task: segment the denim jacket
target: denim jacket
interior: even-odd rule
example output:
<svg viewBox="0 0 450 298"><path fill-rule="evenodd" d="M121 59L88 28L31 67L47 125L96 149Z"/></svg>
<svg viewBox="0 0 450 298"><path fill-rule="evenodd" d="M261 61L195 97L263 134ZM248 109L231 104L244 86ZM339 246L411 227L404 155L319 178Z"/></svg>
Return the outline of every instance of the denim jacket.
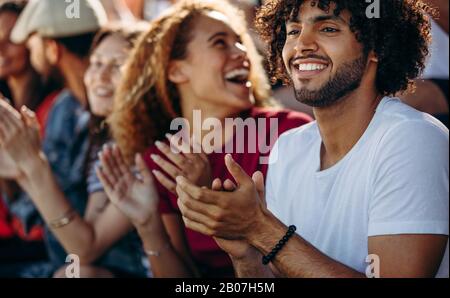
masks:
<svg viewBox="0 0 450 298"><path fill-rule="evenodd" d="M87 202L86 181L84 173L84 168L88 146L88 134L89 112L84 109L76 98L68 91L63 91L60 95L51 111L47 122L46 135L43 144L43 150L47 157L50 165L59 185L73 208L80 214L84 214ZM64 265L67 254L63 248L47 227L46 230L45 238L48 249L49 256L53 264L58 267Z"/></svg>

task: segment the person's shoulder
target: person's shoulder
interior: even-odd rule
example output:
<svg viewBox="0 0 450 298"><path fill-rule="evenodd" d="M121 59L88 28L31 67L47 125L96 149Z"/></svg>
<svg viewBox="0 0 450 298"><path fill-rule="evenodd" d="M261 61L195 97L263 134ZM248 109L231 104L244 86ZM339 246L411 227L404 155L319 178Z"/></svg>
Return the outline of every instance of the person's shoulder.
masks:
<svg viewBox="0 0 450 298"><path fill-rule="evenodd" d="M68 89L63 90L57 95L55 100L49 111L46 128L46 134L58 139L66 138L68 142L70 138L74 137L74 133L85 133L88 129L88 124L90 116L90 113L83 108L80 103Z"/></svg>
<svg viewBox="0 0 450 298"><path fill-rule="evenodd" d="M403 136L405 137L424 138L426 139L432 137L443 138L448 140L449 132L445 125L431 115L419 111L402 102L397 98L385 98L380 105L377 111L381 114L383 126L386 128L386 135L398 139Z"/></svg>
<svg viewBox="0 0 450 298"><path fill-rule="evenodd" d="M384 99L382 105L376 112L379 113L377 126L376 137L372 138L373 142L372 147L376 153L377 159L382 163L387 159L397 156L402 160L415 159L415 163L425 162L429 163L431 159L441 159L448 154L449 132L445 126L431 115L418 111L394 98Z"/></svg>
<svg viewBox="0 0 450 298"><path fill-rule="evenodd" d="M306 157L307 159L311 152L311 148L314 148L318 141L320 141L320 134L316 123L315 121L287 131L280 135L271 152L269 162L271 170L281 174L288 168L292 166L303 162Z"/></svg>
<svg viewBox="0 0 450 298"><path fill-rule="evenodd" d="M59 91L57 95L56 94L56 99L58 102L63 101L75 101L76 99L75 97L70 90L66 89L62 89L64 90Z"/></svg>
<svg viewBox="0 0 450 298"><path fill-rule="evenodd" d="M295 121L303 123L308 123L312 121L312 117L304 113L283 108L263 107L256 107L252 109L252 116L256 118L276 118L280 120L287 121Z"/></svg>
<svg viewBox="0 0 450 298"><path fill-rule="evenodd" d="M278 136L292 129L300 127L313 121L313 119L307 114L287 109L275 108L254 108L251 115L255 118L266 118L277 119Z"/></svg>
<svg viewBox="0 0 450 298"><path fill-rule="evenodd" d="M314 139L318 137L320 137L316 121L313 121L299 127L293 128L281 134L280 139Z"/></svg>
<svg viewBox="0 0 450 298"><path fill-rule="evenodd" d="M318 139L320 139L320 134L315 120L299 127L294 128L286 131L280 135L277 141L277 146L279 151L289 150L302 150L308 148Z"/></svg>
<svg viewBox="0 0 450 298"><path fill-rule="evenodd" d="M79 102L75 97L69 90L65 89L59 92L55 97L54 102L52 106L52 111L57 111L61 114L65 114L73 112L75 108L80 106Z"/></svg>

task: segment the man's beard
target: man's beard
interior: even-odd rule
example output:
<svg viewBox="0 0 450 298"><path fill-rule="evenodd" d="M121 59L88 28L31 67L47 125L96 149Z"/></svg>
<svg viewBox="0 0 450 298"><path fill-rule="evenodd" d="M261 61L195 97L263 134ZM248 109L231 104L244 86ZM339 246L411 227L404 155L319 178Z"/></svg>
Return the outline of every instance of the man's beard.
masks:
<svg viewBox="0 0 450 298"><path fill-rule="evenodd" d="M311 91L304 88L295 90L295 96L298 101L312 107L318 108L331 106L335 104L359 87L364 73L367 61L367 55L362 55L361 57L342 65L334 76L322 87L319 90Z"/></svg>

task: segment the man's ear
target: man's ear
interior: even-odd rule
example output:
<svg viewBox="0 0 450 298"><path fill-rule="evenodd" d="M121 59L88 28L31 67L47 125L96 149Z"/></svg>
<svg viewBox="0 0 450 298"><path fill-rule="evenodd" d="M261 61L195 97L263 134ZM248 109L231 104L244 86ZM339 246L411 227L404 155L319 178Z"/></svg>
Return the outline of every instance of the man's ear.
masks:
<svg viewBox="0 0 450 298"><path fill-rule="evenodd" d="M172 83L176 84L180 84L188 82L189 80L188 76L186 74L186 70L185 66L182 61L171 61L170 63L169 61L168 72L168 78Z"/></svg>
<svg viewBox="0 0 450 298"><path fill-rule="evenodd" d="M62 46L60 46L57 42L53 40L48 39L44 41L44 45L45 49L44 48L46 58L51 65L56 65L59 61L61 57L62 53Z"/></svg>
<svg viewBox="0 0 450 298"><path fill-rule="evenodd" d="M370 51L368 57L368 61L376 63L380 62L379 61L378 57L374 51L372 51L374 50Z"/></svg>

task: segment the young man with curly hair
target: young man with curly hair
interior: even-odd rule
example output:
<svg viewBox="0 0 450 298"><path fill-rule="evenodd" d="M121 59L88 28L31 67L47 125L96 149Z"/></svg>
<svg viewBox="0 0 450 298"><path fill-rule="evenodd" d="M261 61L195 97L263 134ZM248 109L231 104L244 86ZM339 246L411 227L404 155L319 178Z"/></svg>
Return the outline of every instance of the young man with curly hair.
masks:
<svg viewBox="0 0 450 298"><path fill-rule="evenodd" d="M225 162L235 182L214 180L212 190L196 187L182 177L177 178L179 205L187 227L203 233L229 240L221 245L231 256L238 276L247 277L280 275L290 277L428 277L448 275L449 179L449 130L431 116L417 111L398 100L394 95L408 88L423 69L428 50L430 28L425 5L419 0L387 0L380 2L381 19L370 19L366 17L367 1L343 0L271 0L260 10L257 24L263 36L269 43L272 75L292 82L298 100L313 107L317 121L283 134L271 154L271 162L265 188L261 175L256 173L251 179L229 155Z"/></svg>

